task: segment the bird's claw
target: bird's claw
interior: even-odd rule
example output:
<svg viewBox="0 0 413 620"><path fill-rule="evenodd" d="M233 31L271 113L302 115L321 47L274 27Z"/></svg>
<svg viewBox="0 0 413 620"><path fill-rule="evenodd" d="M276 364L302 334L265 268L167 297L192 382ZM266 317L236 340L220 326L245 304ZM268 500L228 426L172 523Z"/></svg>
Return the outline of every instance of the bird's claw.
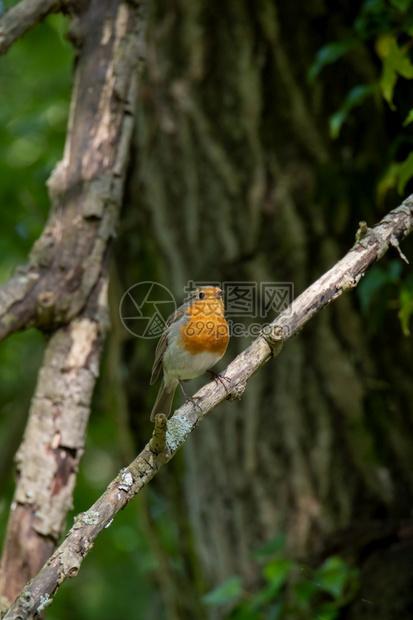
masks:
<svg viewBox="0 0 413 620"><path fill-rule="evenodd" d="M210 376L212 380L213 379L217 382L221 383L221 384L228 393L228 385L225 384L225 382L230 383L231 380L229 378L222 374L209 369L207 372Z"/></svg>

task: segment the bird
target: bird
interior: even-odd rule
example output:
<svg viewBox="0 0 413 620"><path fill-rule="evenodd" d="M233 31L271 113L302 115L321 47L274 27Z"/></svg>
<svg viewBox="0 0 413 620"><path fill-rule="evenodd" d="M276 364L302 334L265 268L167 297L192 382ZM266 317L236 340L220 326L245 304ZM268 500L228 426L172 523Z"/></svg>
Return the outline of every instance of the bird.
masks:
<svg viewBox="0 0 413 620"><path fill-rule="evenodd" d="M207 371L219 361L225 353L229 342L229 329L224 314L223 292L219 287L206 286L195 289L187 301L168 317L156 349L150 384L155 384L163 368L163 378L150 417L151 421L155 421L155 416L159 413L164 413L167 418L170 413L176 388L180 385L186 398L192 400L186 395L182 382L198 377Z"/></svg>

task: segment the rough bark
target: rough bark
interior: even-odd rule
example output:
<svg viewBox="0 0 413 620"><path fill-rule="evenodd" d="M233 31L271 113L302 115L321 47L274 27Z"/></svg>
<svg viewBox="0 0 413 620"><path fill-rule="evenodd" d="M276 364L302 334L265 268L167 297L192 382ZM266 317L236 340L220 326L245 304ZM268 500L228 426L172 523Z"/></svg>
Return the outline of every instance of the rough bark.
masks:
<svg viewBox="0 0 413 620"><path fill-rule="evenodd" d="M138 149L141 165L130 192L135 203L143 198L147 214L138 220L156 240L140 249L152 269L153 278L170 286L179 299L188 280L293 282L297 293L335 262L359 219L373 220L374 176L369 170L384 167L382 155L389 140L382 111L372 99L354 114L339 143L330 143L326 119L341 106L350 85L377 79L377 67L368 49L361 47L340 64L339 71L327 69L318 84L309 86L306 73L317 50L329 40L341 40L355 15L346 7L331 13L319 3L230 0L217 7L204 0L153 2L148 27L147 79L140 99ZM407 372L411 355L393 315L387 316L388 334L371 339L353 297L348 296L315 319L302 336L284 350L276 367L268 367L252 380L243 400L235 407L225 404L186 445L185 506L180 501L182 521L188 518L207 581L216 585L238 572L252 585L259 578L250 551L279 532L286 532L289 549L296 555L324 552L329 537L359 521L368 529L372 520L404 515L413 496L412 452L409 448L413 395ZM118 256L131 267L124 287L146 278L134 265L133 255L121 247ZM241 338L233 339L231 353L239 352L245 345ZM145 372L127 357L131 376ZM138 391L130 391L131 410L140 399ZM369 411L382 411L381 420L372 420Z"/></svg>
<svg viewBox="0 0 413 620"><path fill-rule="evenodd" d="M102 345L108 326L107 305L108 251L117 226L127 166L136 94L141 22L138 18L139 7L131 3L108 0L77 3L70 34L78 49L70 116L64 156L49 180L51 211L45 230L31 252L29 265L14 276L0 291L1 325L0 332L3 337L14 330L36 326L50 334L23 441L17 455L18 477L3 552L0 579L0 593L11 603L26 582L36 574L54 548L63 528L67 511L71 505L78 464L82 454L93 389L98 375Z"/></svg>

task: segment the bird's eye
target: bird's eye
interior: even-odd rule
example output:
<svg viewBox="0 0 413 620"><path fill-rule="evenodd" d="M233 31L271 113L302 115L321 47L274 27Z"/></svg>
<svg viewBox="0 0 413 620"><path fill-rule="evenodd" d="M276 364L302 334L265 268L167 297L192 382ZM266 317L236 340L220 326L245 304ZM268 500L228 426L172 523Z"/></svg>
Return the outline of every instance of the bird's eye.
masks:
<svg viewBox="0 0 413 620"><path fill-rule="evenodd" d="M199 299L203 300L205 298L205 294L204 292L200 292L199 295Z"/></svg>

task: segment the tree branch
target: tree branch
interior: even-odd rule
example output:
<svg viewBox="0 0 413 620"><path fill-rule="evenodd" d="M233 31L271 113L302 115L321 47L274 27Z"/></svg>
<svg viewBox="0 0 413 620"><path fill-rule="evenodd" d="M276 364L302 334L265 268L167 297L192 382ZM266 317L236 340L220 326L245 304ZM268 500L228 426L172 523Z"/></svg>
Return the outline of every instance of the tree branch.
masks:
<svg viewBox="0 0 413 620"><path fill-rule="evenodd" d="M7 10L0 20L0 54L6 53L13 43L23 35L27 30L40 21L50 13L58 11L62 3L62 0L22 0L21 2Z"/></svg>
<svg viewBox="0 0 413 620"><path fill-rule="evenodd" d="M33 248L29 267L19 271L0 291L0 335L4 336L14 330L34 325L50 332L23 441L17 454L18 476L3 552L0 576L0 591L11 603L28 579L34 576L53 551L62 530L67 511L71 504L79 461L82 455L93 390L99 371L102 345L107 329L107 288L110 244L117 226L125 181L136 106L139 48L143 28L142 11L138 4L119 0L83 0L75 4L80 10L73 18L84 27L79 29L77 41L79 45L69 123L63 159L56 167L48 183L52 205L51 213L44 232Z"/></svg>
<svg viewBox="0 0 413 620"><path fill-rule="evenodd" d="M74 13L71 35L79 47L71 105L68 132L63 160L57 165L48 182L52 206L49 220L41 236L33 246L27 266L17 268L15 275L0 288L0 341L16 331L36 327L46 331L52 331L68 323L82 311L100 276L99 266L107 244L113 238L122 198L125 169L129 154L129 141L133 128L141 36L132 28L128 14L140 11L139 3L115 1L107 8L108 24L112 25L113 31L107 30L106 22L99 19L97 4L93 1L79 0L79 13ZM116 19L116 12L119 4L123 8ZM90 22L90 31L86 33L86 22Z"/></svg>
<svg viewBox="0 0 413 620"><path fill-rule="evenodd" d="M360 228L355 245L339 262L307 289L243 352L234 359L227 369L225 375L228 380L228 388L220 382L212 381L196 393L196 405L185 403L165 425L165 416L159 414L156 418L153 436L138 457L111 482L105 492L88 511L79 515L64 541L38 574L24 589L6 615L5 620L29 619L44 608L63 581L77 575L82 562L100 532L111 523L115 515L154 477L161 467L171 459L189 435L207 414L226 398L235 398L243 392L246 382L257 370L273 356L279 353L284 342L298 333L315 314L343 293L355 287L370 266L384 255L389 246L395 246L413 231L413 195L391 212L373 229Z"/></svg>

